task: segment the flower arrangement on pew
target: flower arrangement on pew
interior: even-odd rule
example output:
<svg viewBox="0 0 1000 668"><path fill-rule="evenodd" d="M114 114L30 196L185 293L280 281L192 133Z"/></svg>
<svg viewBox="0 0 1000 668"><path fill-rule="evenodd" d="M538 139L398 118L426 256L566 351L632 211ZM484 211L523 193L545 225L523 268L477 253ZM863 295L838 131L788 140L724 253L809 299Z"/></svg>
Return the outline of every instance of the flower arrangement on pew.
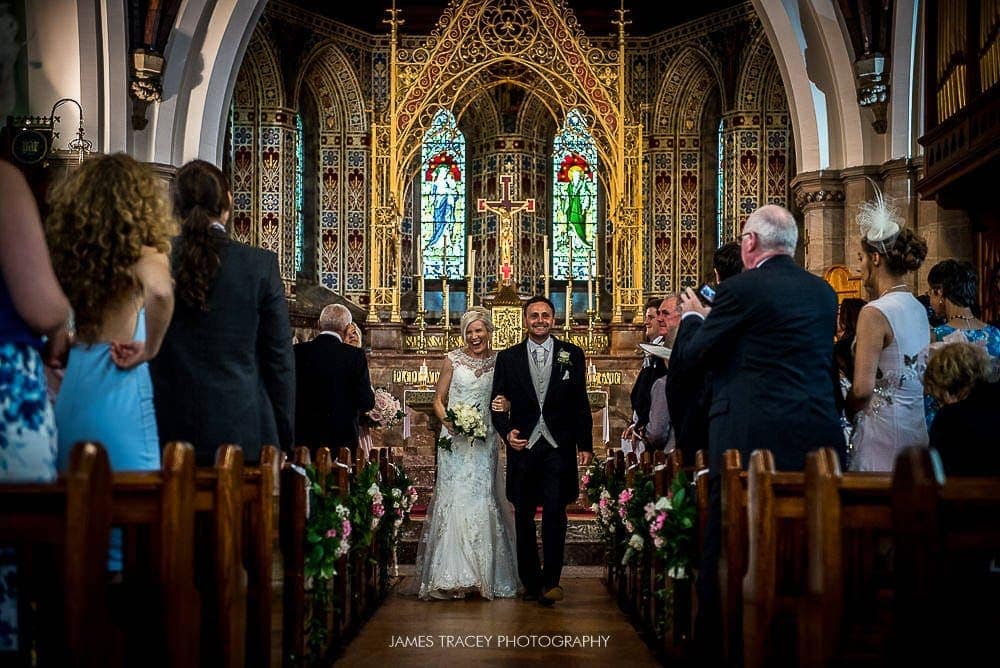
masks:
<svg viewBox="0 0 1000 668"><path fill-rule="evenodd" d="M625 488L620 493L618 499L618 516L624 529L625 541L622 565L627 565L639 559L644 552L648 550L652 543L649 534L649 523L647 517L646 507L655 501L653 478L641 470L636 470L634 475L633 486Z"/></svg>
<svg viewBox="0 0 1000 668"><path fill-rule="evenodd" d="M386 520L380 524L377 535L377 544L379 548L379 562L384 564L391 563L394 575L398 575L397 550L405 524L409 521L412 509L417 499L417 491L402 465L394 465L394 480L390 483L382 480L381 490ZM384 568L380 572L380 585L384 588L388 582L389 570Z"/></svg>
<svg viewBox="0 0 1000 668"><path fill-rule="evenodd" d="M386 389L377 387L374 391L375 401L375 405L366 415L370 422L368 426L376 429L392 427L398 424L403 418L405 414L401 407L400 401Z"/></svg>
<svg viewBox="0 0 1000 668"><path fill-rule="evenodd" d="M606 472L605 459L596 456L582 476L581 481L586 497L591 509L595 513L598 526L610 556L616 548L620 529L617 506L618 496L624 488L624 478L620 476L609 477Z"/></svg>
<svg viewBox="0 0 1000 668"><path fill-rule="evenodd" d="M372 544L381 520L385 513L384 497L380 488L380 477L378 465L371 461L362 469L356 471L348 500L348 506L350 510L355 539L351 548L352 552L363 552Z"/></svg>
<svg viewBox="0 0 1000 668"><path fill-rule="evenodd" d="M697 511L695 501L686 474L682 471L676 474L671 484L668 496L661 497L654 502L648 503L644 508L644 515L647 522L649 539L651 540L657 556L663 560L668 576L674 579L685 579L689 577L695 556L695 520Z"/></svg>
<svg viewBox="0 0 1000 668"><path fill-rule="evenodd" d="M312 610L307 626L309 648L313 656L318 656L327 641L327 630L325 622L333 597L330 582L338 573L336 566L338 560L351 550L351 537L354 532L350 508L342 503L334 476L328 476L321 481L315 468L311 466L305 470L309 480L310 512L306 520L305 574L307 587L311 587Z"/></svg>

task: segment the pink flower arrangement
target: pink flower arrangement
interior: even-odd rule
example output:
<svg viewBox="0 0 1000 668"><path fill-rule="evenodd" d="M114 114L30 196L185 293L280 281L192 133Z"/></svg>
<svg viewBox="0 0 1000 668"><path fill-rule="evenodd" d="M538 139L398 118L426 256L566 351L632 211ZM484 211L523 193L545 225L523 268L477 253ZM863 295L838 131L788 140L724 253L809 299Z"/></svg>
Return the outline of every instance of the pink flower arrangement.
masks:
<svg viewBox="0 0 1000 668"><path fill-rule="evenodd" d="M382 428L396 426L404 416L399 400L385 389L381 388L377 388L374 392L375 400L375 405L367 414L375 424L376 428Z"/></svg>

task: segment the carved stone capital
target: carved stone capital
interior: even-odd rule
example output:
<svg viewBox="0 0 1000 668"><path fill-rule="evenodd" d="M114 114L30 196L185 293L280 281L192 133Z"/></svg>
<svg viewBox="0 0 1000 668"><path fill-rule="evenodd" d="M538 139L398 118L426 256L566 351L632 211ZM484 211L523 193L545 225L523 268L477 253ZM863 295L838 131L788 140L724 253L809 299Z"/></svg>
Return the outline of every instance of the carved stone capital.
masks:
<svg viewBox="0 0 1000 668"><path fill-rule="evenodd" d="M845 195L840 172L831 170L821 170L819 171L799 174L792 180L791 185L798 208L804 211L816 207L843 207Z"/></svg>
<svg viewBox="0 0 1000 668"><path fill-rule="evenodd" d="M164 70L165 60L160 54L142 49L138 49L132 52L132 75L129 85L129 90L133 103L132 125L134 130L142 131L147 126L146 110L150 104L157 103L162 100L162 75Z"/></svg>

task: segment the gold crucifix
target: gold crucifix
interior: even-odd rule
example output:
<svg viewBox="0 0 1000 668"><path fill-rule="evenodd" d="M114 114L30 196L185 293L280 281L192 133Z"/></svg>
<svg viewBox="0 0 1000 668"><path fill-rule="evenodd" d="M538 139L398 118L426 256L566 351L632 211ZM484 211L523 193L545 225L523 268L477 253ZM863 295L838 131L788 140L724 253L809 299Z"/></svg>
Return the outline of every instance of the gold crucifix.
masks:
<svg viewBox="0 0 1000 668"><path fill-rule="evenodd" d="M499 269L503 285L510 285L512 281L513 269L513 251L514 243L513 216L522 211L535 212L535 201L533 197L523 200L512 200L510 194L513 175L505 174L499 176L500 184L500 199L494 200L489 200L482 198L477 199L477 209L479 213L490 212L496 214L498 218L498 244L500 252L500 265Z"/></svg>

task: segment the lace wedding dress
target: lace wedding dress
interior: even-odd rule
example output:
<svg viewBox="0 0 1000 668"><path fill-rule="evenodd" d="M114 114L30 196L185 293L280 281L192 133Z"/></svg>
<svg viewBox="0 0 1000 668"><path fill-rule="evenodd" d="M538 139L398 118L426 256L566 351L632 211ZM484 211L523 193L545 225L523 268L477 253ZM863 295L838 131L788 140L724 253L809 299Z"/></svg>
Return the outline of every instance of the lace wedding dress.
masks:
<svg viewBox="0 0 1000 668"><path fill-rule="evenodd" d="M439 448L437 458L437 480L418 548L416 574L420 598L460 598L475 591L487 599L516 596L518 588L514 543L513 513L505 497L502 474L499 465L498 443L490 419L489 405L496 354L481 360L469 356L462 350L453 350L448 355L454 369L449 394L449 408L458 403L478 406L483 413L487 427L486 441L472 444L466 436L454 435L451 452ZM441 435L448 435L443 427Z"/></svg>

